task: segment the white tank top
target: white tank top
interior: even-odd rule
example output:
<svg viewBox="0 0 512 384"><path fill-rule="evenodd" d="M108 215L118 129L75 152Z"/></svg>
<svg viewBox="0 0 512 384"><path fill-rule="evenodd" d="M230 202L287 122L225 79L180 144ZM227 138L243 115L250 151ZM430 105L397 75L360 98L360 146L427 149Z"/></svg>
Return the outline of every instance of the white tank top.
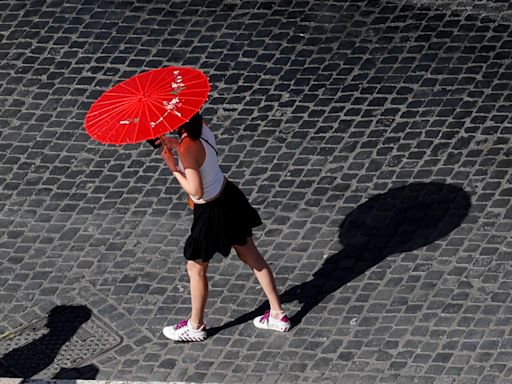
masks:
<svg viewBox="0 0 512 384"><path fill-rule="evenodd" d="M199 204L207 202L218 195L223 186L225 177L219 166L216 150L217 150L216 143L214 136L210 129L205 125L203 125L200 142L202 143L205 150L205 159L199 170L203 186L203 198L198 200L190 196L193 202ZM180 160L179 163L179 169L184 173L184 168Z"/></svg>

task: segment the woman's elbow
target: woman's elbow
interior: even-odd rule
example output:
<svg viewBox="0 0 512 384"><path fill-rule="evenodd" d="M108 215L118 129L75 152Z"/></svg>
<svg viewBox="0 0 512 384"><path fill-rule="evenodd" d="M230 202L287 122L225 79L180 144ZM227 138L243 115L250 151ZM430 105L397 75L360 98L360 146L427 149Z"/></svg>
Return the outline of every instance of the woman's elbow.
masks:
<svg viewBox="0 0 512 384"><path fill-rule="evenodd" d="M199 200L203 198L204 190L201 178L198 172L194 170L186 170L186 175L188 187L186 190L193 198Z"/></svg>
<svg viewBox="0 0 512 384"><path fill-rule="evenodd" d="M204 192L202 188L200 188L192 190L190 194L193 198L197 200L201 200L203 198Z"/></svg>
<svg viewBox="0 0 512 384"><path fill-rule="evenodd" d="M192 194L191 196L196 200L201 200L203 198L203 194Z"/></svg>

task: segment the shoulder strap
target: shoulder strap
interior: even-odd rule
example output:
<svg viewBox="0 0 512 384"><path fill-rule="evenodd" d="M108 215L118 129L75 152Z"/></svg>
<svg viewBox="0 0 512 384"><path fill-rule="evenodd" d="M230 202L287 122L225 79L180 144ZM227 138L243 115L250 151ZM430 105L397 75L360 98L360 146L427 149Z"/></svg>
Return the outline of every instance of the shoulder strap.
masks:
<svg viewBox="0 0 512 384"><path fill-rule="evenodd" d="M200 139L207 143L215 152L218 157L218 152L216 148L207 140L201 136Z"/></svg>

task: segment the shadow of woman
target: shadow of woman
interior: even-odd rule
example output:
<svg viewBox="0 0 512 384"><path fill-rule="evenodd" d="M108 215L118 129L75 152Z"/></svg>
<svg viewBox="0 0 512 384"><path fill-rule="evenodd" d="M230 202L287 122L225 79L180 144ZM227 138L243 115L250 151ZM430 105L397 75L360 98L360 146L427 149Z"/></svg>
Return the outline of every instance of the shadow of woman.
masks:
<svg viewBox="0 0 512 384"><path fill-rule="evenodd" d="M309 312L329 295L373 267L392 254L412 251L433 243L447 235L461 224L468 214L471 204L470 196L459 187L441 183L429 182L431 183L414 183L392 189L384 193L376 195L354 209L340 224L339 241L344 246L342 250L327 258L322 265L312 276L310 280L287 289L281 296L282 303L297 301L303 306L289 318L293 326L298 325ZM264 303L254 310L218 327L209 329L209 335L212 336L225 329L250 321L268 308L268 303Z"/></svg>
<svg viewBox="0 0 512 384"><path fill-rule="evenodd" d="M90 319L92 314L90 309L84 305L70 306L55 306L48 315L46 325L50 331L33 341L9 352L0 358L0 371L3 377L31 378L41 373L51 366L55 360L61 349L67 342L71 340L80 327ZM62 368L52 377L55 379L95 379L99 371L94 365L89 365L83 367L71 369Z"/></svg>

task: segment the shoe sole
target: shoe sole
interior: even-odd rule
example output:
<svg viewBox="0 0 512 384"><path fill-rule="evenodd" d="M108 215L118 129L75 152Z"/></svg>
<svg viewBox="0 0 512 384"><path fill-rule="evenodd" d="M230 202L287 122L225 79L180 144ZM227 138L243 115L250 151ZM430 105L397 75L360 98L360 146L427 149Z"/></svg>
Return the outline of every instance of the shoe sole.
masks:
<svg viewBox="0 0 512 384"><path fill-rule="evenodd" d="M259 322L255 320L253 323L255 326L256 327L260 329L272 330L282 332L288 332L290 328L290 326L284 327L276 327L262 326Z"/></svg>
<svg viewBox="0 0 512 384"><path fill-rule="evenodd" d="M206 335L202 336L185 336L170 334L167 332L165 328L164 327L163 333L165 337L173 341L184 342L198 342L206 340L207 336Z"/></svg>

